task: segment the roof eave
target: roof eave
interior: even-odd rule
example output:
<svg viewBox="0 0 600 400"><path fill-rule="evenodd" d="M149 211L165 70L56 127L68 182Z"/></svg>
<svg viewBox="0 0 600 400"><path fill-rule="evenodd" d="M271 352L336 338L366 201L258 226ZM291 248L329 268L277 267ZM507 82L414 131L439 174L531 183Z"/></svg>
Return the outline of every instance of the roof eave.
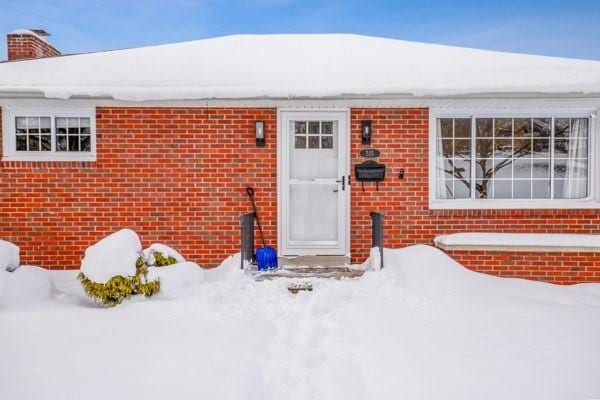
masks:
<svg viewBox="0 0 600 400"><path fill-rule="evenodd" d="M407 93L354 94L350 93L328 96L265 96L243 97L201 97L193 98L149 99L141 101L125 100L106 95L95 96L87 95L73 95L67 99L61 98L61 100L114 100L136 102L158 101L162 102L177 101L205 101L220 100L233 101L238 100L242 101L257 100L363 100L367 99L378 100L431 100L442 99L446 100L453 99L526 99L600 99L600 92L572 92L566 93L562 92L482 92L478 93L451 94L445 95L415 95ZM52 97L47 97L42 90L0 90L0 99L56 99Z"/></svg>

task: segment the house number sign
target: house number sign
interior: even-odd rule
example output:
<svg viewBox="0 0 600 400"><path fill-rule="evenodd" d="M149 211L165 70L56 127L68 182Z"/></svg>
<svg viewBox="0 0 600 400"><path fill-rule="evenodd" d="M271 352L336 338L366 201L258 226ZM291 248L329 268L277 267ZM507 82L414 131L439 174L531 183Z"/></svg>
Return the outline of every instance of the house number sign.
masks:
<svg viewBox="0 0 600 400"><path fill-rule="evenodd" d="M371 149L363 149L360 151L360 155L363 157L368 158L373 158L378 157L380 156L380 152L378 149L374 149L370 148Z"/></svg>

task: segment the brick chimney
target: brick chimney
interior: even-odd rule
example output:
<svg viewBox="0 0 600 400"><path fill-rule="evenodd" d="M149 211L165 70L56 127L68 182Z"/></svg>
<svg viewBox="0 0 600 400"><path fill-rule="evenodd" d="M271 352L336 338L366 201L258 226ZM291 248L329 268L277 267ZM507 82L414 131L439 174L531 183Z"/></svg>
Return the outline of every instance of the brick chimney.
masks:
<svg viewBox="0 0 600 400"><path fill-rule="evenodd" d="M42 29L34 29L24 30L15 30L7 35L7 45L8 61L42 58L47 57L57 56L61 54L57 49L47 42L46 38L50 35Z"/></svg>

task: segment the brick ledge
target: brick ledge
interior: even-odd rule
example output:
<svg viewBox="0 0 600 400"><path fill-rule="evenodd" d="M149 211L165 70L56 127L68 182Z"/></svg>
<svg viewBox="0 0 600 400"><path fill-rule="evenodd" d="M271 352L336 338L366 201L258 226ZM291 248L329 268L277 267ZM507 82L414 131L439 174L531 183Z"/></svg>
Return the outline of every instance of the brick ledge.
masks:
<svg viewBox="0 0 600 400"><path fill-rule="evenodd" d="M495 251L518 252L547 252L600 253L600 235L540 233L536 234L522 233L506 233L471 232L436 236L434 240L435 246L443 250L454 251L459 250L470 251Z"/></svg>

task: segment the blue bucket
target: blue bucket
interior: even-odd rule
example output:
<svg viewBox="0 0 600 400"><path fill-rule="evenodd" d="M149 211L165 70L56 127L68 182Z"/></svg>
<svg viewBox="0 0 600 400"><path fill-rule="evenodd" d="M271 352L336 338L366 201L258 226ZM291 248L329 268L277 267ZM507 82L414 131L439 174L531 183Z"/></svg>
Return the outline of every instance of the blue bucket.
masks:
<svg viewBox="0 0 600 400"><path fill-rule="evenodd" d="M278 263L277 254L274 248L265 246L256 249L255 257L257 261L258 269L259 271L277 269L278 267Z"/></svg>

